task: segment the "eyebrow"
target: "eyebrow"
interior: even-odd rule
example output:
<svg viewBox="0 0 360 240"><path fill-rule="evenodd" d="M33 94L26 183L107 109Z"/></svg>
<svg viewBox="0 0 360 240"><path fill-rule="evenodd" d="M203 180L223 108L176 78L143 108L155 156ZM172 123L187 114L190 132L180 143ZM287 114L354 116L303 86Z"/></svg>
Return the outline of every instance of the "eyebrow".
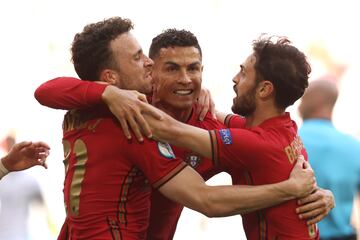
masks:
<svg viewBox="0 0 360 240"><path fill-rule="evenodd" d="M196 61L191 63L190 62L189 66L200 65L201 65L201 62L200 61ZM163 64L175 65L179 65L179 64L172 61L167 61Z"/></svg>
<svg viewBox="0 0 360 240"><path fill-rule="evenodd" d="M174 65L178 66L180 65L176 63L171 61L167 61L163 64L166 65Z"/></svg>
<svg viewBox="0 0 360 240"><path fill-rule="evenodd" d="M143 52L143 50L141 48L133 55L136 56L140 54L140 56Z"/></svg>

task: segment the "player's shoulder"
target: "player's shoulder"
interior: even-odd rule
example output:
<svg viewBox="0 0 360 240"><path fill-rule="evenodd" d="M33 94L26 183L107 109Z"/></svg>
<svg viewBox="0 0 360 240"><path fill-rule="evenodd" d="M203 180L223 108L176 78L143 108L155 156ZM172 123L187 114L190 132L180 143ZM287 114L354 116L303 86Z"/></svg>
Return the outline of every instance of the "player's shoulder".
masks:
<svg viewBox="0 0 360 240"><path fill-rule="evenodd" d="M209 130L216 129L220 129L225 128L225 125L220 121L213 117L211 113L209 112L208 111L203 120L200 120L196 115L194 120L191 122L188 124L195 126L205 129Z"/></svg>

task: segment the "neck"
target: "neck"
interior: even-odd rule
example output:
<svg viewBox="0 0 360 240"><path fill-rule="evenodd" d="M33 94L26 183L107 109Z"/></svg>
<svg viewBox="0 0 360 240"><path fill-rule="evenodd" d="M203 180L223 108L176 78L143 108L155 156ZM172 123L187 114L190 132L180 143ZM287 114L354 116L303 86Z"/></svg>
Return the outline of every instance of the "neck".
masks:
<svg viewBox="0 0 360 240"><path fill-rule="evenodd" d="M266 106L258 106L252 115L246 117L246 126L248 127L252 127L260 125L260 124L269 119L274 117L281 116L285 114L285 111L281 109L279 109L273 105L268 105Z"/></svg>
<svg viewBox="0 0 360 240"><path fill-rule="evenodd" d="M304 120L315 119L322 119L332 121L332 112L330 111L325 110L327 109L321 109L323 110L318 110L317 112L310 114L312 115L307 116Z"/></svg>

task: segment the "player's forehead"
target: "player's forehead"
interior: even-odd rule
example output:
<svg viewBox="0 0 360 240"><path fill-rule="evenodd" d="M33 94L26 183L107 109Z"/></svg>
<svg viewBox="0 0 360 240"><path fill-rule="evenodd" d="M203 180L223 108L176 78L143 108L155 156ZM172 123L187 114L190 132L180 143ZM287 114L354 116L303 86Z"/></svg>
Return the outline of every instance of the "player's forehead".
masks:
<svg viewBox="0 0 360 240"><path fill-rule="evenodd" d="M130 32L126 32L121 34L115 39L111 42L111 47L113 51L115 54L123 56L123 57L128 56L132 56L139 53L139 52L143 52L141 46L136 38Z"/></svg>
<svg viewBox="0 0 360 240"><path fill-rule="evenodd" d="M256 58L254 54L250 54L241 65L246 69L250 69L253 68L256 62Z"/></svg>
<svg viewBox="0 0 360 240"><path fill-rule="evenodd" d="M157 61L162 63L171 62L181 64L191 64L195 62L201 64L201 60L202 62L200 51L195 47L191 46L187 47L171 46L172 47L162 48L160 49L158 57L154 59L155 64Z"/></svg>

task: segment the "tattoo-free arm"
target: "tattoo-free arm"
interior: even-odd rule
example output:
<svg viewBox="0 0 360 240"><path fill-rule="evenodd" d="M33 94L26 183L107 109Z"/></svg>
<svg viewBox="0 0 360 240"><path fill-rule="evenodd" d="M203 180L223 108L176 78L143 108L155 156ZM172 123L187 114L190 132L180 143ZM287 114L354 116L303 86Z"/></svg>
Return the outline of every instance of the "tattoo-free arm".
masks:
<svg viewBox="0 0 360 240"><path fill-rule="evenodd" d="M199 212L209 217L219 217L232 215L249 212L279 204L285 201L293 199L302 194L305 195L310 193L314 188L316 184L311 180L312 184L305 184L304 178L308 179L307 180L313 179L313 173L307 172L302 169L302 162L299 161L288 180L278 183L259 186L247 186L243 185L231 186L208 186L197 172L190 167L187 167L158 189L160 192L170 199ZM306 189L304 192L304 186Z"/></svg>

